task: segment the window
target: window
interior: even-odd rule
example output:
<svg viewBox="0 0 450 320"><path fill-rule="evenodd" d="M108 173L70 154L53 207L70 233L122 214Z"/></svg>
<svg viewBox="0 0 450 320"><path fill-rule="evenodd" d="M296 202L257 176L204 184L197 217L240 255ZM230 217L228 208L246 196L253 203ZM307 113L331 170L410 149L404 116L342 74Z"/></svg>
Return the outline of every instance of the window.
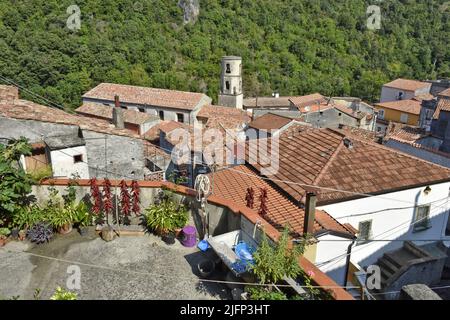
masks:
<svg viewBox="0 0 450 320"><path fill-rule="evenodd" d="M359 223L358 234L358 244L363 244L367 242L371 237L372 233L372 220L366 220L368 221L363 221Z"/></svg>
<svg viewBox="0 0 450 320"><path fill-rule="evenodd" d="M382 128L378 126L377 128L377 132L381 132L382 130Z"/></svg>
<svg viewBox="0 0 450 320"><path fill-rule="evenodd" d="M398 100L402 100L404 95L404 92L399 92L397 98Z"/></svg>
<svg viewBox="0 0 450 320"><path fill-rule="evenodd" d="M342 112L341 114L339 111L338 116L342 116Z"/></svg>
<svg viewBox="0 0 450 320"><path fill-rule="evenodd" d="M230 90L230 82L228 81L226 81L226 90Z"/></svg>
<svg viewBox="0 0 450 320"><path fill-rule="evenodd" d="M409 122L408 121L408 116L409 115L402 113L400 117L400 122L405 123Z"/></svg>
<svg viewBox="0 0 450 320"><path fill-rule="evenodd" d="M430 226L429 216L430 210L430 205L425 205L423 206L419 206L416 208L414 221L413 230L416 232L428 229Z"/></svg>
<svg viewBox="0 0 450 320"><path fill-rule="evenodd" d="M383 109L379 109L381 110L378 110L378 118L383 120L385 116L385 111Z"/></svg>
<svg viewBox="0 0 450 320"><path fill-rule="evenodd" d="M138 108L139 112L145 113L145 111L146 113L145 108Z"/></svg>
<svg viewBox="0 0 450 320"><path fill-rule="evenodd" d="M231 73L231 68L230 64L226 64L226 73Z"/></svg>
<svg viewBox="0 0 450 320"><path fill-rule="evenodd" d="M426 109L426 120L432 120L434 114L434 110L430 109Z"/></svg>
<svg viewBox="0 0 450 320"><path fill-rule="evenodd" d="M83 162L83 158L82 154L78 154L80 155L74 155L73 158L74 159L74 163L78 163Z"/></svg>
<svg viewBox="0 0 450 320"><path fill-rule="evenodd" d="M162 120L164 120L164 111L159 111L159 118Z"/></svg>
<svg viewBox="0 0 450 320"><path fill-rule="evenodd" d="M177 113L177 121L181 123L184 123L184 115L181 113Z"/></svg>

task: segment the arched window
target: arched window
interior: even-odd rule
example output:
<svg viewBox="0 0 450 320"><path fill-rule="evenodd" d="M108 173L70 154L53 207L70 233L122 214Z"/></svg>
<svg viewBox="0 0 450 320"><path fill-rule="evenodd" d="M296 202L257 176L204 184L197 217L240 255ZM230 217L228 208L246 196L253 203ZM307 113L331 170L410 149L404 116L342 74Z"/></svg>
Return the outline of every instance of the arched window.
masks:
<svg viewBox="0 0 450 320"><path fill-rule="evenodd" d="M227 74L231 73L231 67L229 63L227 63L226 66L226 73L229 73Z"/></svg>
<svg viewBox="0 0 450 320"><path fill-rule="evenodd" d="M228 81L226 81L225 85L226 83L226 90L230 90L230 82Z"/></svg>

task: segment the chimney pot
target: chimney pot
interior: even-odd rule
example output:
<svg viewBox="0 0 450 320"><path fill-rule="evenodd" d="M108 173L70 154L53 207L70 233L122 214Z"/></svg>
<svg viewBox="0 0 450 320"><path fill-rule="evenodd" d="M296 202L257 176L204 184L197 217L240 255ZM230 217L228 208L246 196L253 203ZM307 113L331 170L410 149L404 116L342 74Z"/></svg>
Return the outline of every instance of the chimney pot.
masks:
<svg viewBox="0 0 450 320"><path fill-rule="evenodd" d="M305 211L304 225L303 232L304 235L309 234L313 234L314 232L314 226L315 216L316 204L317 198L315 193L313 192L307 192L306 196Z"/></svg>
<svg viewBox="0 0 450 320"><path fill-rule="evenodd" d="M115 127L119 129L123 129L125 127L124 123L124 119L123 110L120 106L120 102L119 97L117 94L115 97L115 107L113 108L112 117L113 118L112 121Z"/></svg>

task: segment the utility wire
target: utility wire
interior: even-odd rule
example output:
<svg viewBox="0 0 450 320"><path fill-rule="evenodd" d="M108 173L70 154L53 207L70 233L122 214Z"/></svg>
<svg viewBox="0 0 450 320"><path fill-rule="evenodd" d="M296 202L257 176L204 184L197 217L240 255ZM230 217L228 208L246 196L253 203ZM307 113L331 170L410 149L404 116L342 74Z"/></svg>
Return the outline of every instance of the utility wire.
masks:
<svg viewBox="0 0 450 320"><path fill-rule="evenodd" d="M89 263L85 263L78 261L63 259L58 258L29 252L14 250L8 248L2 247L0 249L4 251L9 253L22 254L28 255L39 258L51 260L64 263L77 265L101 269L110 271L127 273L137 275L144 275L150 277L160 277L164 278L180 280L185 281L192 281L192 279L184 279L177 276L173 276L165 274L157 274L145 272L122 269L99 265ZM203 282L211 283L230 284L240 285L261 286L270 287L274 284L251 283L232 281L217 280L207 279L197 279L198 281ZM300 286L298 287L307 288L344 288L339 286ZM291 287L291 285L276 284L277 287ZM361 288L355 286L353 287L346 287L349 288Z"/></svg>

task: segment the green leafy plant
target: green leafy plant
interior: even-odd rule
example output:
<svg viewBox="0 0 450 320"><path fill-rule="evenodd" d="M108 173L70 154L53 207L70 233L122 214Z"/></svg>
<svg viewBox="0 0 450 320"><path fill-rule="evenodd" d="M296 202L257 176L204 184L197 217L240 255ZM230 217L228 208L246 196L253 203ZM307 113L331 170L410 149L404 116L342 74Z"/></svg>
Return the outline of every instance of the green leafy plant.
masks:
<svg viewBox="0 0 450 320"><path fill-rule="evenodd" d="M3 227L5 228L0 228L0 240L1 238L5 239L10 235L11 231L9 228L7 228Z"/></svg>
<svg viewBox="0 0 450 320"><path fill-rule="evenodd" d="M164 191L160 194L160 198L152 205L148 208L146 210L145 216L148 228L156 231L162 234L166 234L175 230L175 229L184 227L186 225L188 218L188 212L185 206L181 204L177 204L172 195L166 191Z"/></svg>
<svg viewBox="0 0 450 320"><path fill-rule="evenodd" d="M51 297L50 299L53 300L77 300L78 296L77 294L64 289L60 287L58 287L55 292Z"/></svg>
<svg viewBox="0 0 450 320"><path fill-rule="evenodd" d="M43 167L38 169L31 172L30 175L33 181L37 183L44 179L51 178L53 175L52 169L51 165L47 165Z"/></svg>
<svg viewBox="0 0 450 320"><path fill-rule="evenodd" d="M33 181L29 175L25 173L20 164L19 160L21 155L31 155L31 148L26 138L21 138L17 140L12 140L6 145L0 144L0 218L9 224L17 212L21 210L21 208L27 205L29 201L28 196L31 191L31 185Z"/></svg>
<svg viewBox="0 0 450 320"><path fill-rule="evenodd" d="M251 269L261 283L276 283L286 277L294 278L301 274L302 270L298 264L298 260L304 251L304 245L300 244L289 247L289 232L288 228L285 228L278 242L271 245L266 235L264 234L260 245L255 252L253 256L255 262Z"/></svg>
<svg viewBox="0 0 450 320"><path fill-rule="evenodd" d="M247 287L246 290L248 293L251 300L288 300L288 297L282 292L277 291L270 288L264 287Z"/></svg>
<svg viewBox="0 0 450 320"><path fill-rule="evenodd" d="M73 218L73 222L77 224L77 225L81 227L85 227L91 225L92 223L93 217L90 213L88 209L86 204L84 202L80 201L78 204L70 208L72 210L71 214Z"/></svg>
<svg viewBox="0 0 450 320"><path fill-rule="evenodd" d="M12 222L12 226L22 230L24 229L28 229L34 226L36 223L47 220L47 215L46 211L35 204L31 204L33 205L21 207L16 213L13 218Z"/></svg>

